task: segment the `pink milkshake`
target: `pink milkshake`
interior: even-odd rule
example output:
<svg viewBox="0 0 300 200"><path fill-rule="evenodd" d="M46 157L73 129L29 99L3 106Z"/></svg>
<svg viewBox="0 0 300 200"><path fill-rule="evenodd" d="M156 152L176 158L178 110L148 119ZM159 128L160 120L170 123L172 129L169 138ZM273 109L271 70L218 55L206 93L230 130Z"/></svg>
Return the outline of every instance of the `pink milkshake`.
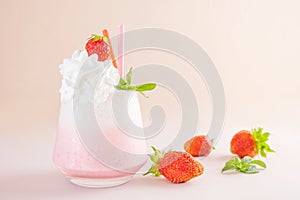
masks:
<svg viewBox="0 0 300 200"><path fill-rule="evenodd" d="M60 90L61 96L61 105L56 142L53 158L54 163L64 175L70 179L70 181L78 185L89 187L108 187L123 184L130 180L133 175L146 163L146 145L144 140L138 139L125 132L116 124L113 109L113 96L115 92L119 92L115 88L119 81L118 70L112 66L111 61L99 62L96 54L89 56L86 51L75 51L71 59L64 59L64 63L60 66L61 73L63 77L62 86ZM96 140L101 133L97 129L90 125L89 116L84 114L75 116L74 109L77 105L81 105L83 109L92 105L94 108L94 113L100 130L112 147L119 151L109 152L101 142ZM131 93L131 97L127 107L131 122L142 128L142 120L140 111L140 107L136 93ZM94 153L86 142L81 139L88 135L92 135L90 138L99 153L105 157L101 157ZM133 160L122 158L121 153L125 153L129 155L145 155ZM101 77L97 82L96 88L89 88L96 75L100 73ZM87 70L86 75L78 78L78 74L83 68ZM78 131L78 120L84 128ZM118 165L110 165L110 159ZM81 98L77 99L76 96L81 95ZM125 93L129 91L120 91Z"/></svg>

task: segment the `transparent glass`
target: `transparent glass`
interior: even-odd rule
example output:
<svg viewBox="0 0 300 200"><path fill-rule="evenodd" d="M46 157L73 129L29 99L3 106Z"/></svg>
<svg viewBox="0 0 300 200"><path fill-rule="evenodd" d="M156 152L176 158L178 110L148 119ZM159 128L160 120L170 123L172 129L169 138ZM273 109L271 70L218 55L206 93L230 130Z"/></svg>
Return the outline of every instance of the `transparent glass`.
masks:
<svg viewBox="0 0 300 200"><path fill-rule="evenodd" d="M110 144L121 151L110 152L100 141L98 145L94 142L101 153L105 152L104 159L100 159L91 152L88 145L82 140L83 136L88 136L90 140L98 140L91 133L99 130L89 126L89 117L84 114L77 116L74 113L73 102L62 103L60 113L55 148L53 158L54 163L64 175L70 179L70 181L78 185L88 187L109 187L119 185L128 182L132 177L146 162L146 145L144 140L138 139L131 136L118 126L114 117L113 102L113 95L110 95L106 101L99 106L94 108L95 116L102 133ZM128 111L131 121L137 126L142 126L142 121L140 107L136 93L131 93L130 101L128 103ZM123 159L121 155L116 155L122 152L127 152L130 154L138 154L142 156L137 159ZM105 161L110 159L114 160L119 159L117 164L121 167L110 166ZM83 123L85 128L78 131L78 122ZM87 101L78 106L86 107L91 106ZM116 90L115 92L128 95L128 91L120 91ZM129 166L126 171L122 166ZM78 117L75 121L75 116Z"/></svg>

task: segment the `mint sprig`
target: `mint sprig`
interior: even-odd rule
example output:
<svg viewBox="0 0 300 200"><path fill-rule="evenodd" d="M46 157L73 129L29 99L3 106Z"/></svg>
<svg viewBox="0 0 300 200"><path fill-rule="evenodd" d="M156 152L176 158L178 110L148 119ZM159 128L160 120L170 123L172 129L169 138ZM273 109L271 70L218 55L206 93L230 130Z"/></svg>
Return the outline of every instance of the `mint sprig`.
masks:
<svg viewBox="0 0 300 200"><path fill-rule="evenodd" d="M251 157L247 156L242 159L238 158L240 157L235 157L234 159L227 161L223 169L222 168L222 173L229 170L234 170L240 172L249 174L258 173L259 171L257 167L258 166L264 169L267 167L265 163L263 161L257 160L253 160Z"/></svg>
<svg viewBox="0 0 300 200"><path fill-rule="evenodd" d="M257 151L258 149L258 155L259 153L262 157L266 157L267 152L275 152L275 150L271 149L271 147L265 142L267 142L270 135L271 134L267 132L263 132L263 128L259 128L261 127L252 129L252 134L255 141L256 147Z"/></svg>
<svg viewBox="0 0 300 200"><path fill-rule="evenodd" d="M131 85L132 75L133 68L131 67L129 71L126 75L125 78L120 78L118 85L114 86L119 90L126 90L139 92L141 94L145 97L148 98L148 96L143 92L145 91L149 91L155 89L156 85L155 83L148 83L135 86L136 85Z"/></svg>

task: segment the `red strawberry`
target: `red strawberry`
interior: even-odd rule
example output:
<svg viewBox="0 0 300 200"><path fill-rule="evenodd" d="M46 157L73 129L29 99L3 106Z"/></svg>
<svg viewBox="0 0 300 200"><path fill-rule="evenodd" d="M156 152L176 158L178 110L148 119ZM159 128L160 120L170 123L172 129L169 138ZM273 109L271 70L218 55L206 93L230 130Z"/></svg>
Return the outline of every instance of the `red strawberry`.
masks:
<svg viewBox="0 0 300 200"><path fill-rule="evenodd" d="M189 154L185 152L174 151L170 151L166 153L163 153L154 147L152 147L153 151L154 151L154 155L149 155L150 159L154 162L152 166L147 173L143 174L146 175L150 173L155 174L153 175L158 176L162 175L170 181L174 183L181 183L189 181L191 179L203 174L204 170L204 168L201 163L197 161Z"/></svg>
<svg viewBox="0 0 300 200"><path fill-rule="evenodd" d="M110 55L110 46L107 38L106 37L93 34L92 34L87 43L85 47L89 56L93 54L97 54L98 56L98 61L104 61L108 59Z"/></svg>
<svg viewBox="0 0 300 200"><path fill-rule="evenodd" d="M203 135L199 136L196 136L187 141L184 145L184 147L185 151L189 153L193 156L197 157L201 156L205 156L209 155L211 151L213 148L212 143L207 136Z"/></svg>
<svg viewBox="0 0 300 200"><path fill-rule="evenodd" d="M241 158L245 157L246 156L254 157L259 154L263 157L266 157L266 152L276 152L266 143L270 134L271 133L265 132L264 134L263 129L264 128L255 128L257 129L252 129L252 134L250 131L244 130L241 131L234 135L231 141L231 145L230 149L232 153L237 155Z"/></svg>

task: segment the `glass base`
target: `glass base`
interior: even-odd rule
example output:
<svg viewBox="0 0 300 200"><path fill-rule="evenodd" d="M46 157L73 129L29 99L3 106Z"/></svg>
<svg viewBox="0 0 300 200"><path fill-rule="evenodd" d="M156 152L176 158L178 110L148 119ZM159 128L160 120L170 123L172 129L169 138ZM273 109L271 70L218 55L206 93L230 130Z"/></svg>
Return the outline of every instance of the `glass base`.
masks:
<svg viewBox="0 0 300 200"><path fill-rule="evenodd" d="M129 175L129 176L114 178L83 178L73 177L69 177L71 182L74 184L84 187L95 188L103 188L112 187L124 184L128 182L133 176L134 175Z"/></svg>

